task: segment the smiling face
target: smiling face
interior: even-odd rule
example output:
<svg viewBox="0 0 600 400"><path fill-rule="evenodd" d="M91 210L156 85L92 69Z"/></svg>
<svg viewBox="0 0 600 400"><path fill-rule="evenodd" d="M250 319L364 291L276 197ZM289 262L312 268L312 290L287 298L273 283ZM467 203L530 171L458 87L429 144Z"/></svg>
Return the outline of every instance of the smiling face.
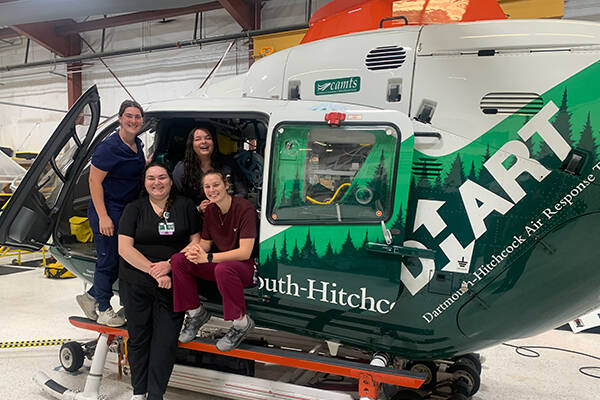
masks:
<svg viewBox="0 0 600 400"><path fill-rule="evenodd" d="M168 198L172 185L172 181L168 174L167 170L165 168L158 166L153 166L148 168L145 174L144 181L145 188L152 200L160 200Z"/></svg>
<svg viewBox="0 0 600 400"><path fill-rule="evenodd" d="M118 117L119 122L121 131L128 136L134 136L138 133L142 126L143 120L142 115L140 111L137 107L128 107L124 110L123 114Z"/></svg>
<svg viewBox="0 0 600 400"><path fill-rule="evenodd" d="M192 145L194 151L199 158L210 158L214 150L214 144L213 139L210 133L203 129L196 129L194 132Z"/></svg>
<svg viewBox="0 0 600 400"><path fill-rule="evenodd" d="M228 195L227 191L229 188L229 183L224 182L223 178L220 174L210 173L203 177L203 187L205 194L209 200L213 203L218 203L224 200Z"/></svg>

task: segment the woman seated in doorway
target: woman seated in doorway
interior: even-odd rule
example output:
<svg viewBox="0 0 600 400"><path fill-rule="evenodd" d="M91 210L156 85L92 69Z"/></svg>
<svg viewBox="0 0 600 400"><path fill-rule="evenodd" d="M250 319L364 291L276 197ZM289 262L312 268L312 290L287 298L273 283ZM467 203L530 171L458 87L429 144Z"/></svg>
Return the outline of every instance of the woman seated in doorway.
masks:
<svg viewBox="0 0 600 400"><path fill-rule="evenodd" d="M210 319L210 314L201 304L198 295L196 277L210 281L215 281L223 300L223 312L225 321L233 321L233 325L226 335L217 341L217 348L224 352L238 347L241 342L255 327L255 323L246 313L244 287L252 286L255 266L252 254L257 234L256 211L251 203L245 199L228 194L229 184L223 173L213 170L205 172L202 180L204 191L210 203L205 207L201 239L199 243L192 243L181 253L171 256L171 265L173 277L174 311L188 311L183 330L178 338L182 342L188 342L195 338L200 327ZM212 252L213 244L217 251Z"/></svg>
<svg viewBox="0 0 600 400"><path fill-rule="evenodd" d="M143 196L126 206L119 223L118 250L121 257L119 270L120 296L123 301L129 335L128 348L128 358L131 368L131 381L133 388L134 399L162 400L174 365L178 337L184 317L183 312L173 312L173 297L169 258L190 243L200 241L201 217L192 201L182 196L175 196L172 179L165 165L153 161L145 168L143 176Z"/></svg>
<svg viewBox="0 0 600 400"><path fill-rule="evenodd" d="M203 213L210 202L204 192L202 184L202 179L205 173L210 170L220 170L232 183L232 194L236 196L246 198L248 194L248 187L241 171L234 160L219 153L216 135L207 127L197 126L191 130L188 136L186 144L185 158L176 165L173 171L174 182L178 190L183 194L191 198L198 207L198 209Z"/></svg>

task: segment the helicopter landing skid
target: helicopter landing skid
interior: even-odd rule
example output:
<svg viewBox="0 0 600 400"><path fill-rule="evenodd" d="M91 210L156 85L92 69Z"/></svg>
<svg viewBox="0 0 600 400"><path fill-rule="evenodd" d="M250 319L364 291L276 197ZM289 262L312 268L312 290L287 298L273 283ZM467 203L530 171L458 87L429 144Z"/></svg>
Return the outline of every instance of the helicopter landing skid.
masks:
<svg viewBox="0 0 600 400"><path fill-rule="evenodd" d="M345 377L358 379L358 391L362 400L376 400L381 383L415 389L419 388L426 378L421 372L394 369L364 363L342 358L337 358L304 352L242 343L238 348L226 353L220 352L216 347L216 340L199 337L188 343L179 343L180 348L272 364ZM276 399L296 399L300 389L307 399L333 399L348 400L352 398L347 394L258 378L183 366L176 365L168 385L209 393L217 392L234 398L247 399L250 393L254 397L267 400ZM84 354L92 359L92 365L83 392L74 392L52 380L42 373L38 373L34 378L44 391L61 400L99 400L104 398L99 392L100 381L109 350L116 350L119 355L117 364L120 378L125 367L122 342L129 335L125 327L111 328L82 317L69 317L70 324L80 328L97 332L101 334L96 345L84 344L81 349L61 349L61 364L69 371L82 366ZM213 388L198 384L207 382L207 374L211 376L209 381L215 384L223 383L221 387ZM180 376L187 376L190 381L186 384L182 383ZM225 387L234 388L231 392L224 392ZM64 357L67 365L63 362L63 350L69 357ZM236 384L230 384L237 378ZM183 373L177 373L183 368Z"/></svg>

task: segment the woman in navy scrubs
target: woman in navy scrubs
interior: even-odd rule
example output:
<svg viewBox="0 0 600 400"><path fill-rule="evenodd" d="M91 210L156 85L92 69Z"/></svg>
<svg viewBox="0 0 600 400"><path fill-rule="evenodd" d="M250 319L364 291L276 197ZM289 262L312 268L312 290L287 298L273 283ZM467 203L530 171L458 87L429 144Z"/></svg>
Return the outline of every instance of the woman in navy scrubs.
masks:
<svg viewBox="0 0 600 400"><path fill-rule="evenodd" d="M118 117L120 127L97 146L92 155L89 178L89 184L91 199L88 209L88 216L96 247L97 257L93 285L88 292L77 296L77 301L87 317L107 326L121 326L126 322L124 317L114 312L110 304L112 293L112 286L117 279L119 258L117 244L118 222L126 205L137 198L140 188L140 179L145 163L141 140L136 137L142 126L144 113L142 107L136 101L126 100L120 106Z"/></svg>

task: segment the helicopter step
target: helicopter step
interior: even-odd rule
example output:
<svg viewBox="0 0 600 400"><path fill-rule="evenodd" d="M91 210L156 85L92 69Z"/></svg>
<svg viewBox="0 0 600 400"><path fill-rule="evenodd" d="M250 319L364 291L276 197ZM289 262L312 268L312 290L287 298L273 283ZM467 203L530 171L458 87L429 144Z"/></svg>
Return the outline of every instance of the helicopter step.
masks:
<svg viewBox="0 0 600 400"><path fill-rule="evenodd" d="M329 347L330 353L334 348L337 358L318 354L320 346L313 346L311 353L298 348L300 341L283 334L269 330L269 346L275 346L271 342L271 335L274 343L281 342L287 346L275 347L267 347L264 338L261 346L247 343L258 342L256 338L243 343L239 348L226 353L216 350L216 339L199 337L189 343L179 344L180 348L223 356L255 361L345 377L358 379L358 391L361 399L376 399L381 383L407 388L418 389L425 380L425 376L421 372L387 368L382 357L374 357L370 364L355 356L349 356L352 352L342 352L332 343ZM77 393L71 391L39 372L34 379L44 391L62 400L85 400L100 399L99 388L103 370L109 351L118 353L119 378L123 373L124 361L122 344L128 333L125 327L111 328L82 317L70 317L69 321L74 326L100 333L97 343L91 342L82 345L75 342L66 343L61 347L60 358L64 368L69 371L74 371L82 367L85 356L93 361L83 392ZM233 387L237 389L226 393L233 398L246 398L250 394L259 399L275 399L296 398L297 394L302 392L307 400L326 398L352 399L346 394L257 378L182 366L176 365L170 385L214 394L218 391L223 396L223 387ZM234 382L241 379L244 385L230 384L216 388L219 382ZM215 380L212 385L198 385L199 381L205 382ZM354 381L351 391L356 391L356 381ZM309 340L305 345L312 345ZM214 377L221 376L220 380Z"/></svg>

